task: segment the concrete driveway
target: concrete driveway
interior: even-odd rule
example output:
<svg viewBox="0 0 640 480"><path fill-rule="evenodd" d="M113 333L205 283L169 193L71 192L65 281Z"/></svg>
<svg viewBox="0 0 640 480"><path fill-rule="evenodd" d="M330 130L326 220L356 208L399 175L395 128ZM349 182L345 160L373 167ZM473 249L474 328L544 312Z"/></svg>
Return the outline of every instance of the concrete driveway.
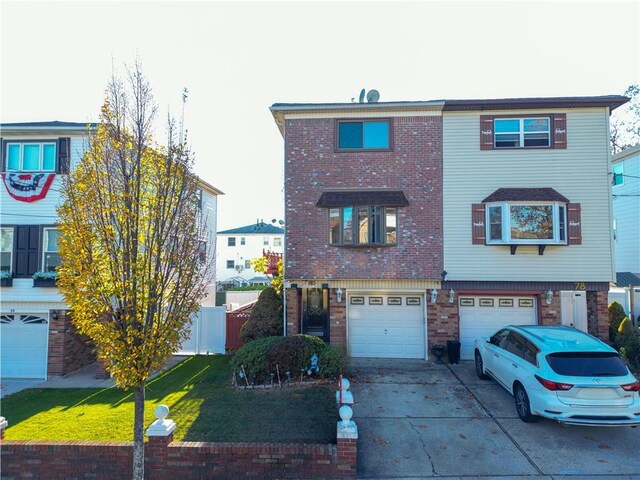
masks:
<svg viewBox="0 0 640 480"><path fill-rule="evenodd" d="M383 479L413 479L433 477L467 478L494 477L504 480L525 476L540 479L591 480L640 479L640 428L609 428L562 426L545 418L534 424L524 424L517 416L512 397L494 382L476 379L472 361L456 365L436 365L422 361L369 359L352 359L352 389L354 396L354 417L359 429L358 452L358 478Z"/></svg>

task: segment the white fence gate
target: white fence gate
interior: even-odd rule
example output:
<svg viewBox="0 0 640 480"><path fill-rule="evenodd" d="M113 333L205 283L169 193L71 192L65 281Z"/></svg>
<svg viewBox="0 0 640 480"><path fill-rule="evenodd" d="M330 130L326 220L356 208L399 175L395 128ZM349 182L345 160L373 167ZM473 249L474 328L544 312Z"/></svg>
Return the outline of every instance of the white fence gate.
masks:
<svg viewBox="0 0 640 480"><path fill-rule="evenodd" d="M198 313L194 316L191 328L191 334L189 338L183 342L181 349L176 353L180 355L202 355L218 353L225 354L226 326L226 313L224 307L202 307Z"/></svg>
<svg viewBox="0 0 640 480"><path fill-rule="evenodd" d="M561 309L561 316L562 324L570 326L588 333L586 292L582 291L560 291Z"/></svg>

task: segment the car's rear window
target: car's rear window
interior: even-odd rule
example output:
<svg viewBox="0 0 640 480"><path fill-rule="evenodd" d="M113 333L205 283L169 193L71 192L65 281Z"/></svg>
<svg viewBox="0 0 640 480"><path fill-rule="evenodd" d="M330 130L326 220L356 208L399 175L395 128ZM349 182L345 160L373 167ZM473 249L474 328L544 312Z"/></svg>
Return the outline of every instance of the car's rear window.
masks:
<svg viewBox="0 0 640 480"><path fill-rule="evenodd" d="M617 353L599 352L560 352L547 355L547 359L550 366L554 372L560 375L573 376L625 376L629 371Z"/></svg>

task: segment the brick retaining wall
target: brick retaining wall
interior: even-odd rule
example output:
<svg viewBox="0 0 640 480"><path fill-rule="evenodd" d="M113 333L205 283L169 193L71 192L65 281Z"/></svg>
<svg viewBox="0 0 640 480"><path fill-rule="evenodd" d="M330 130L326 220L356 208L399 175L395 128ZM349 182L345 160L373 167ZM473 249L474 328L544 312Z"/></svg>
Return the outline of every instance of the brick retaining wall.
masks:
<svg viewBox="0 0 640 480"><path fill-rule="evenodd" d="M153 437L146 444L146 462L145 466L146 478L158 479L273 478L330 478L355 476L356 440L340 439L337 444L220 443L192 442L174 442L165 444L163 438ZM53 480L70 478L125 479L132 478L132 442L95 442L9 441L3 440L1 447L3 480L23 478L49 479Z"/></svg>

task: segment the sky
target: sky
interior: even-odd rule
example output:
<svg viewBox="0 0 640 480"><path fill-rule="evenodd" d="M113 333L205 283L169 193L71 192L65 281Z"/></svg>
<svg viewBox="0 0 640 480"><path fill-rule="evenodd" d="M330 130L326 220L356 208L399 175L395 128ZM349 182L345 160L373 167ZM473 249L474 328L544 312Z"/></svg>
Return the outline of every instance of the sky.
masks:
<svg viewBox="0 0 640 480"><path fill-rule="evenodd" d="M139 57L160 109L159 130L168 112L180 116L182 90L189 89L184 118L196 159L196 174L225 193L219 198L218 231L245 225L261 220L283 219L283 179L284 143L268 108L274 103L319 103L350 102L363 88L379 90L381 101L599 95L622 94L631 83L640 83L640 1L496 1L391 1L292 1L98 2L37 2L0 0L0 118L2 122L61 120L78 122L97 121L109 77Z"/></svg>

